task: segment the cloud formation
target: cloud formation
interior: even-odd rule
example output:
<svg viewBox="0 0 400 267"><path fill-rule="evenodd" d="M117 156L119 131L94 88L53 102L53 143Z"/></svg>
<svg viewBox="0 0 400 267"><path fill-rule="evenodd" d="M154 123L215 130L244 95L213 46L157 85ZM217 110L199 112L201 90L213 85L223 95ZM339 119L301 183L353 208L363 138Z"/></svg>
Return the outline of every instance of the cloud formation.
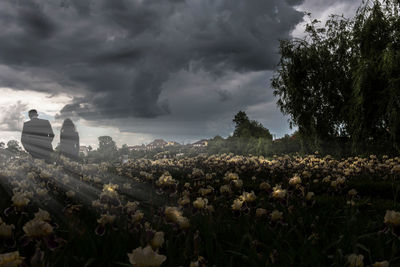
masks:
<svg viewBox="0 0 400 267"><path fill-rule="evenodd" d="M1 106L0 109L0 130L3 131L20 131L22 130L22 126L25 119L23 112L26 112L27 106L28 105L21 103L19 100L17 103L12 105L6 106Z"/></svg>
<svg viewBox="0 0 400 267"><path fill-rule="evenodd" d="M311 17L320 21L320 26L325 25L325 22L329 19L332 14L338 15L342 15L345 17L350 18L354 16L358 8L362 4L362 0L309 0L305 0L302 5L296 8L297 10L311 13ZM296 27L292 34L295 37L304 37L304 33L305 23L299 23Z"/></svg>
<svg viewBox="0 0 400 267"><path fill-rule="evenodd" d="M5 0L0 3L0 69L0 85L22 90L27 89L52 93L67 92L74 96L74 100L60 111L60 117L67 116L83 117L87 120L134 118L152 118L169 114L175 110L171 103L185 107L185 103L174 103L173 96L163 93L167 83L173 78L176 86L180 86L194 73L205 73L218 84L234 73L242 75L274 69L278 60L278 40L288 38L290 33L302 18L302 14L293 7L303 2L297 0L277 1L255 0L251 1L233 0L129 0L101 0L97 1L83 0L23 0ZM213 96L222 106L232 100L230 88L215 88ZM246 99L241 105L248 105L253 99ZM201 85L192 90L206 91ZM182 77L177 82L176 77Z"/></svg>

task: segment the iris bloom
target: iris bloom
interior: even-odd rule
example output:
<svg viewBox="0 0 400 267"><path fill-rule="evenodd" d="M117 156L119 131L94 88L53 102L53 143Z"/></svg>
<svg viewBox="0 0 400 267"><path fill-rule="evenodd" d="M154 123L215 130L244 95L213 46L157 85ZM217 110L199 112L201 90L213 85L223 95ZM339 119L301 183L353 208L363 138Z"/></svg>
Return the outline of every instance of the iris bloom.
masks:
<svg viewBox="0 0 400 267"><path fill-rule="evenodd" d="M349 264L349 267L363 267L364 265L364 261L363 263L364 256L360 254L361 255L352 254L350 255L349 255L347 259Z"/></svg>
<svg viewBox="0 0 400 267"><path fill-rule="evenodd" d="M128 253L129 261L132 265L134 267L157 267L161 265L166 259L167 257L159 254L152 249L151 246L147 246L144 248L140 247L133 250L132 253Z"/></svg>
<svg viewBox="0 0 400 267"><path fill-rule="evenodd" d="M276 221L284 219L283 218L283 212L277 211L279 210L276 210L272 211L270 216L272 221Z"/></svg>
<svg viewBox="0 0 400 267"><path fill-rule="evenodd" d="M400 224L400 212L398 212L391 210L387 210L384 219L384 223L390 225L395 226L399 226Z"/></svg>
<svg viewBox="0 0 400 267"><path fill-rule="evenodd" d="M202 209L206 208L206 207L208 203L208 199L199 197L194 201L193 202L193 206L198 209Z"/></svg>
<svg viewBox="0 0 400 267"><path fill-rule="evenodd" d="M0 221L0 238L7 238L5 239L11 238L13 229L15 229L15 226L13 224L9 225L8 225L1 221L1 218Z"/></svg>
<svg viewBox="0 0 400 267"><path fill-rule="evenodd" d="M151 245L153 249L156 249L162 246L164 242L164 232L160 231L155 233L153 238L150 242Z"/></svg>
<svg viewBox="0 0 400 267"><path fill-rule="evenodd" d="M23 226L23 230L28 237L35 238L39 238L46 237L53 233L53 228L49 223L39 219L34 219L30 221L29 221Z"/></svg>
<svg viewBox="0 0 400 267"><path fill-rule="evenodd" d="M11 267L16 267L21 266L19 265L23 263L24 257L23 257L20 256L18 251L14 251L16 252L4 253L6 254L0 254L0 266Z"/></svg>

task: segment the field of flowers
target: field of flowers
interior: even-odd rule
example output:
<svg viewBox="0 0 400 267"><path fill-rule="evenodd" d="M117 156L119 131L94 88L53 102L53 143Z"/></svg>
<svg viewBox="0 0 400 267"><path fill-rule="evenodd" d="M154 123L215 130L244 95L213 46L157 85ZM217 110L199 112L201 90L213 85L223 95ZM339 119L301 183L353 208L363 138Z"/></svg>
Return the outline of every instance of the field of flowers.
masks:
<svg viewBox="0 0 400 267"><path fill-rule="evenodd" d="M316 155L301 156L283 156L270 158L237 156L224 154L210 156L204 155L188 158L151 160L141 159L118 165L103 164L81 164L61 158L53 166L29 157L4 159L0 164L0 266L217 266L400 266L400 208L398 201L400 190L400 158L379 157L335 159Z"/></svg>

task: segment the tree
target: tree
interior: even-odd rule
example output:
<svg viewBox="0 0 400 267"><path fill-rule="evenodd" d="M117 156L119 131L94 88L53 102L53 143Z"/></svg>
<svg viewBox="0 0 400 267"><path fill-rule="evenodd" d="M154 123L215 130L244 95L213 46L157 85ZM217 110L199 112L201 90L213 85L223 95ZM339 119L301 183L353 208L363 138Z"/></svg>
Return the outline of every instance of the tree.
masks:
<svg viewBox="0 0 400 267"><path fill-rule="evenodd" d="M116 145L112 138L113 137L107 136L102 136L98 137L99 142L99 146L98 151L100 152L104 151L115 150L116 152L117 148Z"/></svg>
<svg viewBox="0 0 400 267"><path fill-rule="evenodd" d="M22 150L22 149L19 144L18 141L14 140L11 140L7 142L7 147L6 149L10 152L14 154L19 154Z"/></svg>
<svg viewBox="0 0 400 267"><path fill-rule="evenodd" d="M0 149L4 149L5 145L5 143L4 142L0 142Z"/></svg>
<svg viewBox="0 0 400 267"><path fill-rule="evenodd" d="M235 122L237 126L239 126L249 122L249 119L247 115L244 111L239 111L234 117L233 122Z"/></svg>
<svg viewBox="0 0 400 267"><path fill-rule="evenodd" d="M358 46L358 63L354 69L353 93L350 128L353 134L354 148L356 144L391 145L399 151L400 139L399 127L400 119L399 115L400 107L400 29L400 18L398 14L400 5L394 1L386 1L382 4L377 1L371 6L365 6L356 19L353 30L355 42ZM392 144L388 144L387 140L391 140Z"/></svg>
<svg viewBox="0 0 400 267"><path fill-rule="evenodd" d="M223 138L220 136L218 135L213 138L214 139L209 140L207 147L207 149L208 153L213 154L219 154L227 152L229 152L227 141Z"/></svg>
<svg viewBox="0 0 400 267"><path fill-rule="evenodd" d="M300 152L301 148L300 140L298 130L291 135L287 134L286 133L284 137L280 138L274 140L270 148L269 155L280 154L291 154Z"/></svg>
<svg viewBox="0 0 400 267"><path fill-rule="evenodd" d="M353 152L361 152L377 146L395 148L400 152L400 83L399 79L400 73L400 20L398 15L399 7L395 0L386 0L381 3L377 1L366 1L358 10L356 15L352 20L333 14L324 27L318 27L318 21L312 20L306 27L306 37L301 39L285 40L280 41L280 52L281 56L279 67L271 81L274 93L278 98L278 105L283 113L290 116L290 125L298 127L304 150L309 152L329 144L338 143L338 140L347 140L352 143ZM392 140L389 145L387 140Z"/></svg>
<svg viewBox="0 0 400 267"><path fill-rule="evenodd" d="M97 150L99 157L105 160L114 160L117 152L117 147L115 143L111 137L109 136L101 136L99 137L98 138L99 142L99 146Z"/></svg>
<svg viewBox="0 0 400 267"><path fill-rule="evenodd" d="M234 117L233 122L235 122L235 129L233 135L225 139L220 136L216 136L209 141L207 148L208 153L212 154L229 153L231 152L235 154L246 155L250 154L257 155L265 155L269 149L272 142L272 136L269 131L260 123L254 120L250 120L244 111L239 111Z"/></svg>
<svg viewBox="0 0 400 267"><path fill-rule="evenodd" d="M128 155L130 151L129 152L129 148L127 144L123 144L121 148L119 150L119 154L122 155Z"/></svg>
<svg viewBox="0 0 400 267"><path fill-rule="evenodd" d="M269 131L269 130L265 128L262 124L254 120L250 121L248 117L244 111L239 111L235 116L233 120L236 124L234 134L233 132L233 137L237 137L248 138L252 137L257 138L266 138L272 140L272 136Z"/></svg>

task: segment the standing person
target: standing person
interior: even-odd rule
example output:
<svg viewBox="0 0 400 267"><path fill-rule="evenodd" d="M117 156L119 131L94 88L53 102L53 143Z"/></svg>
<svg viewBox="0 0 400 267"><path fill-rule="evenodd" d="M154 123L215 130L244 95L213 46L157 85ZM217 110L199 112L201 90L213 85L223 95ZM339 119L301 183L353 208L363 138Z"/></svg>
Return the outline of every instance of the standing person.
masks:
<svg viewBox="0 0 400 267"><path fill-rule="evenodd" d="M79 156L79 136L74 124L71 119L68 118L64 120L61 130L60 139L60 150L61 154L72 159L77 160L78 160Z"/></svg>
<svg viewBox="0 0 400 267"><path fill-rule="evenodd" d="M25 150L35 158L44 159L50 163L51 153L53 151L52 142L54 138L54 134L50 123L48 120L40 119L38 118L38 114L36 110L32 108L28 113L30 120L26 122L24 122L21 139L21 142Z"/></svg>

